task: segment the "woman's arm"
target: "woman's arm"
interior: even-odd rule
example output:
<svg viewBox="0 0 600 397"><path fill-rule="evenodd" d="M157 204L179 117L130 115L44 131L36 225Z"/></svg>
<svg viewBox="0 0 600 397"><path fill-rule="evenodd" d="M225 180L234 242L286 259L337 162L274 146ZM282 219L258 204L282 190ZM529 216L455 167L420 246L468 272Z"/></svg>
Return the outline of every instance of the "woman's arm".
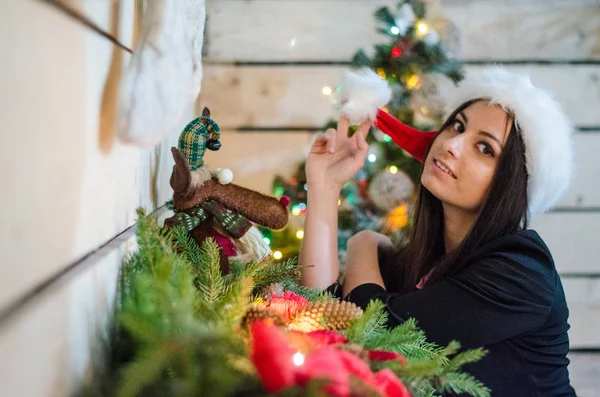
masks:
<svg viewBox="0 0 600 397"><path fill-rule="evenodd" d="M345 296L356 287L362 284L369 283L373 283L385 288L379 265L379 249L389 249L393 246L390 240L386 235L366 230L358 233L353 236L348 240L347 257L343 287L343 296Z"/></svg>
<svg viewBox="0 0 600 397"><path fill-rule="evenodd" d="M299 257L299 261L302 271L302 284L315 288L324 289L335 282L339 273L339 267L337 241L339 190L320 186L308 186L307 210L304 228L304 236Z"/></svg>
<svg viewBox="0 0 600 397"><path fill-rule="evenodd" d="M315 288L326 288L336 280L339 272L338 252L337 247L338 201L342 186L350 180L364 165L368 151L366 137L371 124L370 120L363 122L352 137L348 136L349 122L347 118L341 117L339 121L337 130L331 129L317 138L311 148L306 165L306 171L308 192L307 209L303 242L299 258L302 275L303 285Z"/></svg>

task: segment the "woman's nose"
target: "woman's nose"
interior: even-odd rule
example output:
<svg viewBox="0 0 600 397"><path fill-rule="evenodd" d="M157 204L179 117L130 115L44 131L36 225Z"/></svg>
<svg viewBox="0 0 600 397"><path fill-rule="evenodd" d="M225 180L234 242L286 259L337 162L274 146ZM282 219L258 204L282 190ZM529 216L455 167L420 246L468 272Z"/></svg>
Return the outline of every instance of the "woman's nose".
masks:
<svg viewBox="0 0 600 397"><path fill-rule="evenodd" d="M464 134L459 134L446 140L443 144L443 149L448 153L454 157L459 157L462 153L465 139Z"/></svg>

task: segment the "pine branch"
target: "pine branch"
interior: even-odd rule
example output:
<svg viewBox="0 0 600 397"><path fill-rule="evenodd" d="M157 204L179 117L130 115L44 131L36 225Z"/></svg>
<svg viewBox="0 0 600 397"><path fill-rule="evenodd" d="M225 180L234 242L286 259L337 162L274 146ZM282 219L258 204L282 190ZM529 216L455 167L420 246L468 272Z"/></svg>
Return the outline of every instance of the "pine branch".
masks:
<svg viewBox="0 0 600 397"><path fill-rule="evenodd" d="M209 238L201 245L201 255L198 264L194 264L195 284L200 293L199 295L201 300L208 304L214 304L220 301L224 295L226 290L224 281L221 275L220 264L220 255L218 246L214 239Z"/></svg>
<svg viewBox="0 0 600 397"><path fill-rule="evenodd" d="M447 357L448 356L456 354L460 349L461 346L459 342L452 340L447 346L443 348L441 354Z"/></svg>
<svg viewBox="0 0 600 397"><path fill-rule="evenodd" d="M242 276L231 283L227 288L219 308L220 316L221 321L225 324L232 330L241 323L241 319L245 313L251 298L252 292L254 288L254 281L252 277L246 276Z"/></svg>
<svg viewBox="0 0 600 397"><path fill-rule="evenodd" d="M202 259L202 252L200 246L191 237L186 229L180 226L172 228L173 242L174 246L186 260L195 266L200 266Z"/></svg>
<svg viewBox="0 0 600 397"><path fill-rule="evenodd" d="M402 324L391 329L385 329L365 336L364 341L364 346L370 349L377 349L384 350L391 349L398 346L405 345L418 346L426 342L425 334L417 327L416 322L412 317Z"/></svg>
<svg viewBox="0 0 600 397"><path fill-rule="evenodd" d="M281 282L284 290L288 290L307 299L309 301L319 301L333 298L328 292L318 289L308 287L300 285L293 281L286 279Z"/></svg>
<svg viewBox="0 0 600 397"><path fill-rule="evenodd" d="M476 348L478 349L474 349L462 352L454 356L450 361L448 365L444 370L448 372L453 372L457 371L461 367L466 364L479 361L484 357L487 352L481 348Z"/></svg>
<svg viewBox="0 0 600 397"><path fill-rule="evenodd" d="M115 397L135 397L139 395L143 388L155 382L161 375L171 357L178 352L181 346L173 344L165 344L156 349L151 349L141 350L138 354L136 360L125 368L122 372L122 381Z"/></svg>
<svg viewBox="0 0 600 397"><path fill-rule="evenodd" d="M349 339L350 343L358 343L365 338L366 333L369 328L375 327L382 318L381 314L382 314L384 306L382 302L378 300L373 300L368 305L362 316L351 323L346 332L346 337Z"/></svg>
<svg viewBox="0 0 600 397"><path fill-rule="evenodd" d="M491 390L489 389L471 375L466 373L451 372L446 374L440 379L441 383L439 390L443 392L452 392L456 394L466 393L473 397L491 397Z"/></svg>
<svg viewBox="0 0 600 397"><path fill-rule="evenodd" d="M259 290L268 285L274 283L286 281L290 281L294 282L298 280L300 275L295 257L279 262L269 261L255 264L248 266L247 270L254 279L256 285L255 290Z"/></svg>
<svg viewBox="0 0 600 397"><path fill-rule="evenodd" d="M411 393L412 397L436 397L438 396L435 389L431 384L431 383L428 379L420 378L405 377L401 379Z"/></svg>

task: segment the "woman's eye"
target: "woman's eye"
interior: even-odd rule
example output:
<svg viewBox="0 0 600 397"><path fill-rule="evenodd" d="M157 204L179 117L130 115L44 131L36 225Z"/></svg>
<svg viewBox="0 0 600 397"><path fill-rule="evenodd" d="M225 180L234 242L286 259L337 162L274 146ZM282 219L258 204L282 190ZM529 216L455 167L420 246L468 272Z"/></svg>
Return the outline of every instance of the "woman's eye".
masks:
<svg viewBox="0 0 600 397"><path fill-rule="evenodd" d="M479 143L478 146L479 150L485 155L488 156L493 157L494 154L493 151L489 145L484 143Z"/></svg>
<svg viewBox="0 0 600 397"><path fill-rule="evenodd" d="M465 131L464 126L460 121L455 121L453 124L453 129L460 133L463 133Z"/></svg>

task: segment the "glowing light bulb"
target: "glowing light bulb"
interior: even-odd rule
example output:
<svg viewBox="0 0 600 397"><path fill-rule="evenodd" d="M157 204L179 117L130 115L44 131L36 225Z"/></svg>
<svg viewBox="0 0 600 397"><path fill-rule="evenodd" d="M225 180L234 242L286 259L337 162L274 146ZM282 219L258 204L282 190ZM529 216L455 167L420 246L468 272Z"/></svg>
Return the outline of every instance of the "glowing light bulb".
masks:
<svg viewBox="0 0 600 397"><path fill-rule="evenodd" d="M396 26L392 26L390 30L392 34L396 35L399 34L400 31L398 27Z"/></svg>
<svg viewBox="0 0 600 397"><path fill-rule="evenodd" d="M293 358L293 362L296 366L300 366L304 364L304 357L302 353L298 352L294 354Z"/></svg>
<svg viewBox="0 0 600 397"><path fill-rule="evenodd" d="M340 206L342 201L341 199L338 199L338 206Z"/></svg>
<svg viewBox="0 0 600 397"><path fill-rule="evenodd" d="M391 142L392 140L390 136L386 134L385 136L384 134L383 141L386 142Z"/></svg>
<svg viewBox="0 0 600 397"><path fill-rule="evenodd" d="M386 78L386 74L384 70L382 68L378 68L377 70L377 74L383 79L385 79Z"/></svg>
<svg viewBox="0 0 600 397"><path fill-rule="evenodd" d="M377 156L374 154L369 154L368 157L368 161L372 163L376 161L377 160Z"/></svg>
<svg viewBox="0 0 600 397"><path fill-rule="evenodd" d="M413 89L418 87L420 83L420 79L418 75L415 74L408 78L407 82L407 86L409 89Z"/></svg>
<svg viewBox="0 0 600 397"><path fill-rule="evenodd" d="M304 235L304 231L302 230L298 230L296 233L296 237L299 239L303 239Z"/></svg>
<svg viewBox="0 0 600 397"><path fill-rule="evenodd" d="M322 91L323 95L329 95L333 92L332 91L331 87L327 86L326 86L324 87L323 87Z"/></svg>
<svg viewBox="0 0 600 397"><path fill-rule="evenodd" d="M390 166L389 168L389 172L392 174L396 174L398 172L398 168L395 166Z"/></svg>
<svg viewBox="0 0 600 397"><path fill-rule="evenodd" d="M273 258L277 260L281 259L283 255L282 254L280 251L275 251L273 254Z"/></svg>
<svg viewBox="0 0 600 397"><path fill-rule="evenodd" d="M294 206L291 211L294 216L296 216L300 215L301 211L301 210L298 206Z"/></svg>
<svg viewBox="0 0 600 397"><path fill-rule="evenodd" d="M428 27L426 23L422 21L417 23L417 31L422 35L426 34L428 31Z"/></svg>
<svg viewBox="0 0 600 397"><path fill-rule="evenodd" d="M265 237L263 239L268 246L271 242L269 238Z"/></svg>

